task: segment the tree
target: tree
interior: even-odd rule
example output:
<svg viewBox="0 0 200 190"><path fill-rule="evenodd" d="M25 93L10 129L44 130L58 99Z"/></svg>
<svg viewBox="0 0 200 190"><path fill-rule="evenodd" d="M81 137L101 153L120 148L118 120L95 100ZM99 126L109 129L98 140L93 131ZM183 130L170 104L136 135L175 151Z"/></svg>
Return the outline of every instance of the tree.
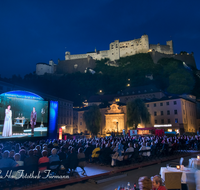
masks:
<svg viewBox="0 0 200 190"><path fill-rule="evenodd" d="M133 125L135 125L135 129L137 129L138 124L142 122L144 123L148 123L150 120L150 115L147 108L146 107L144 102L140 99L134 99L136 100L127 103L127 125L132 128L133 128Z"/></svg>
<svg viewBox="0 0 200 190"><path fill-rule="evenodd" d="M92 105L89 109L88 111L84 112L83 117L84 120L86 124L86 128L93 134L91 135L97 135L100 130L101 118L101 113L99 107L96 105Z"/></svg>

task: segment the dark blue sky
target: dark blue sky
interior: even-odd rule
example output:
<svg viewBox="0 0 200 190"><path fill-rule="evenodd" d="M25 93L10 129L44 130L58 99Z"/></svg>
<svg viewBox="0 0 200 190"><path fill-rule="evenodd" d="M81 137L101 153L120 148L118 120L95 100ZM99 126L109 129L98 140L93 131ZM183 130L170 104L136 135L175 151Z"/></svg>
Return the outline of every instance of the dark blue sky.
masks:
<svg viewBox="0 0 200 190"><path fill-rule="evenodd" d="M0 0L0 75L10 77L14 74L24 75L34 71L38 62L47 62L52 58L56 64L58 58L64 60L65 51L69 51L73 54L85 53L89 51L93 51L95 47L99 50L105 50L109 49L109 43L115 40L123 41L141 37L145 32L149 37L150 44L165 44L167 40L172 39L174 44L174 53L180 53L180 51L194 52L194 55L198 69L200 69L200 12L199 14L200 1L194 0L189 1L169 0L165 1L157 0L142 0L138 1L130 0L75 0L71 1L65 0Z"/></svg>

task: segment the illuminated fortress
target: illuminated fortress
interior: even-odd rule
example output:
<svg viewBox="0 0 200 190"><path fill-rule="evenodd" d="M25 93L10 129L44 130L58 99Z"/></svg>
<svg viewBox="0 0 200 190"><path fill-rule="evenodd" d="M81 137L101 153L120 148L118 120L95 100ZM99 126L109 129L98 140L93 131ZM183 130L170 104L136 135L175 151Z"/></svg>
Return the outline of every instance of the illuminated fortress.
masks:
<svg viewBox="0 0 200 190"><path fill-rule="evenodd" d="M97 51L95 50L94 52L83 54L79 54L71 55L69 51L66 51L65 54L65 60L69 60L86 58L89 56L94 59L97 60L102 60L100 59L108 58L112 61L120 59L120 57L124 57L137 54L140 53L146 53L150 52L154 49L156 51L160 53L169 54L173 54L173 45L172 40L166 42L166 45L162 45L158 44L154 45L155 44L149 44L149 40L148 35L142 35L141 38L128 41L120 42L118 41L120 40L116 40L109 45L109 50Z"/></svg>

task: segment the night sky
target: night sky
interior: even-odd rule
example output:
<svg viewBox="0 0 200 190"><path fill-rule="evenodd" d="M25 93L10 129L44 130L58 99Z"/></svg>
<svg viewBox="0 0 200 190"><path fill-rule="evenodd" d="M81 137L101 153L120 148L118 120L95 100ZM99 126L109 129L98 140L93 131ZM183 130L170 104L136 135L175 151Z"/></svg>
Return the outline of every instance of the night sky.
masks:
<svg viewBox="0 0 200 190"><path fill-rule="evenodd" d="M194 0L187 1L171 0L164 1L158 0L141 0L137 1L133 0L71 0L0 0L0 73L2 77L10 77L14 74L23 76L30 73L34 72L36 68L36 63L41 62L48 63L51 58L57 64L57 59L64 60L65 51L69 51L73 54L85 53L89 51L94 51L95 46L97 50L109 50L109 44L115 40L124 41L140 38L144 34L148 34L150 44L166 44L166 41L172 39L174 44L174 53L180 53L180 51L194 52L194 55L198 69L200 69L200 11L200 1Z"/></svg>

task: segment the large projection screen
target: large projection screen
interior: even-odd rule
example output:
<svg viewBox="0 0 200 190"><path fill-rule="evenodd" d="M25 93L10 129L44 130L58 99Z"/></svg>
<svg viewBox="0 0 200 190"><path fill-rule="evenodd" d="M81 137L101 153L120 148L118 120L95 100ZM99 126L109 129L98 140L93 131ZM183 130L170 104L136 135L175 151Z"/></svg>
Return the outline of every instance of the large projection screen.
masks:
<svg viewBox="0 0 200 190"><path fill-rule="evenodd" d="M48 101L44 101L41 97L33 93L24 91L12 91L0 95L0 139L6 138L10 138L33 137L38 137L47 136L48 128Z"/></svg>

